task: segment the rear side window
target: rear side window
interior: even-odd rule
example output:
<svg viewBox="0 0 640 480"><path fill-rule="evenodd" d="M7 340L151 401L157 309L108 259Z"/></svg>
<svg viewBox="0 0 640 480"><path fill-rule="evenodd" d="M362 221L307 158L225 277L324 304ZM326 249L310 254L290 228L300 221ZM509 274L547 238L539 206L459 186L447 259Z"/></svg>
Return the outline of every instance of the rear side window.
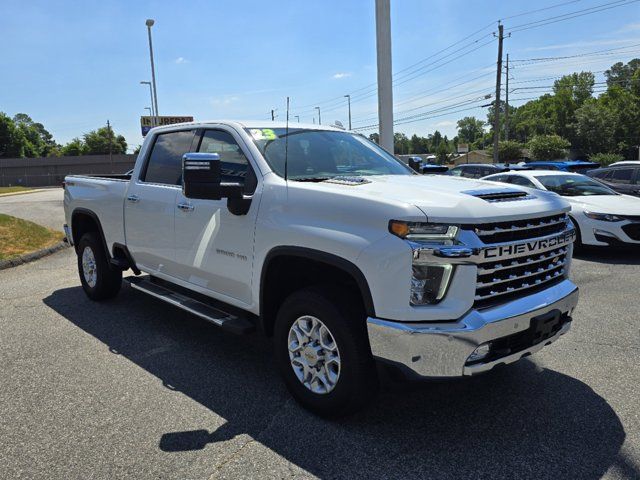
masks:
<svg viewBox="0 0 640 480"><path fill-rule="evenodd" d="M530 180L525 177L516 175L510 177L510 183L517 185L518 185L531 188L537 188Z"/></svg>
<svg viewBox="0 0 640 480"><path fill-rule="evenodd" d="M148 183L154 183L172 185L181 185L182 161L182 156L190 150L194 134L193 130L187 130L160 134L157 136L151 151L144 174L141 180Z"/></svg>
<svg viewBox="0 0 640 480"><path fill-rule="evenodd" d="M633 176L633 168L623 168L619 169L614 169L612 175L607 179L613 183L622 184L630 184L632 180Z"/></svg>
<svg viewBox="0 0 640 480"><path fill-rule="evenodd" d="M198 151L208 153L215 153L220 156L221 166L221 182L244 183L248 168L248 162L246 157L238 144L230 133L222 130L205 130Z"/></svg>

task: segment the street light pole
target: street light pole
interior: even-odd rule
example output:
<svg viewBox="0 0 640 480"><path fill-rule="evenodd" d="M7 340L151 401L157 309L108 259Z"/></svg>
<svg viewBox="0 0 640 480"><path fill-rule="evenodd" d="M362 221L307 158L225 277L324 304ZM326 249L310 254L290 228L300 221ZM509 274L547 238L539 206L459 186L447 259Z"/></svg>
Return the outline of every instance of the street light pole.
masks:
<svg viewBox="0 0 640 480"><path fill-rule="evenodd" d="M348 94L343 96L348 99L348 120L349 130L353 129L352 128L351 113L351 108L350 95Z"/></svg>
<svg viewBox="0 0 640 480"><path fill-rule="evenodd" d="M140 84L147 85L149 86L150 93L151 107L151 112L150 114L152 118L155 117L155 113L154 104L152 83L149 81L140 81Z"/></svg>
<svg viewBox="0 0 640 480"><path fill-rule="evenodd" d="M295 119L296 118L298 123L300 123L300 119L299 115L295 115Z"/></svg>
<svg viewBox="0 0 640 480"><path fill-rule="evenodd" d="M319 106L316 106L315 108L318 112L318 124L321 125L321 111Z"/></svg>
<svg viewBox="0 0 640 480"><path fill-rule="evenodd" d="M154 126L158 126L159 120L159 113L157 99L157 92L155 74L155 70L153 52L152 41L151 28L155 23L153 19L146 19L146 25L148 29L148 36L150 56L151 69L152 75L153 105L155 112L155 117Z"/></svg>

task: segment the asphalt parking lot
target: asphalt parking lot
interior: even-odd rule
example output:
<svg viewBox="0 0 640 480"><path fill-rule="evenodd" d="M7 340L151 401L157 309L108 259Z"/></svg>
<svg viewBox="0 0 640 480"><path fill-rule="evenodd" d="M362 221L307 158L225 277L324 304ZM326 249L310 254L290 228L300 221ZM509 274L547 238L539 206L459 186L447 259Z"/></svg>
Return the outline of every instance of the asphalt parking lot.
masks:
<svg viewBox="0 0 640 480"><path fill-rule="evenodd" d="M532 478L621 479L640 478L640 320L638 316L639 252L589 252L574 260L572 275L582 292L573 327L565 337L536 355L511 366L469 379L411 384L387 382L381 394L366 411L340 421L325 421L308 413L291 400L272 365L270 341L259 336L236 337L126 287L114 301L94 303L85 298L79 283L71 248L32 263L0 272L0 478L169 478L192 479L225 478Z"/></svg>

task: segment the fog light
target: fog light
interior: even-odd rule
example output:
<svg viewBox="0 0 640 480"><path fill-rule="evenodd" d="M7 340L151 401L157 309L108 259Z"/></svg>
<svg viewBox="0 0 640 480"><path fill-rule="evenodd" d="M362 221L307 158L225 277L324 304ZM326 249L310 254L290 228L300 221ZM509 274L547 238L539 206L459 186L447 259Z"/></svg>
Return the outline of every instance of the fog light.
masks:
<svg viewBox="0 0 640 480"><path fill-rule="evenodd" d="M482 344L476 348L468 358L466 363L471 363L479 361L487 357L491 350L491 342L487 342Z"/></svg>

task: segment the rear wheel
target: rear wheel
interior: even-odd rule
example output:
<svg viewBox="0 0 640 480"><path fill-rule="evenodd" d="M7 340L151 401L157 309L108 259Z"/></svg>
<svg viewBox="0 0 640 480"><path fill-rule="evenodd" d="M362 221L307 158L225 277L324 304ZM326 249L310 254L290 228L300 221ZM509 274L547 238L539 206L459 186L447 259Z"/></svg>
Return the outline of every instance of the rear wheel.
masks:
<svg viewBox="0 0 640 480"><path fill-rule="evenodd" d="M83 235L78 244L78 269L82 287L89 298L97 301L104 300L115 297L121 288L122 278L122 271L111 266L97 232L88 232Z"/></svg>
<svg viewBox="0 0 640 480"><path fill-rule="evenodd" d="M276 362L287 387L294 398L306 408L321 416L336 417L352 413L360 409L374 396L378 386L374 362L368 344L364 314L354 307L354 301L342 293L330 288L310 287L291 294L284 302L278 313L274 331L274 339Z"/></svg>

